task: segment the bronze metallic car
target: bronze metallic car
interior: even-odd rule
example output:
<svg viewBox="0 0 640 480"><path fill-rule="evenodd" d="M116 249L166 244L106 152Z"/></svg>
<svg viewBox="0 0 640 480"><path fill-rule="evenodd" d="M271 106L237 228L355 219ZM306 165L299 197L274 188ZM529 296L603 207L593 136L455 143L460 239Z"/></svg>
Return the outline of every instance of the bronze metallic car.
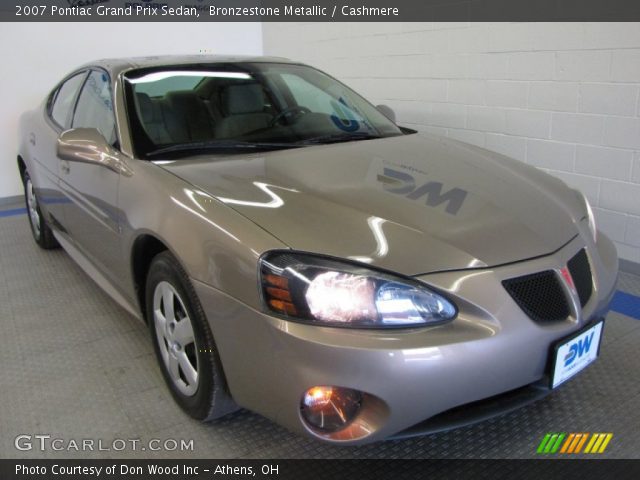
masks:
<svg viewBox="0 0 640 480"><path fill-rule="evenodd" d="M208 421L244 406L294 430L331 443L354 444L454 427L515 408L551 392L597 358L606 313L617 276L617 255L612 242L596 229L590 206L583 195L535 168L481 148L397 126L389 107L374 107L351 89L314 68L282 59L197 56L106 60L82 66L62 80L40 106L21 118L18 166L23 180L33 237L45 249L61 245L119 304L148 324L164 378L175 400L192 417Z"/></svg>

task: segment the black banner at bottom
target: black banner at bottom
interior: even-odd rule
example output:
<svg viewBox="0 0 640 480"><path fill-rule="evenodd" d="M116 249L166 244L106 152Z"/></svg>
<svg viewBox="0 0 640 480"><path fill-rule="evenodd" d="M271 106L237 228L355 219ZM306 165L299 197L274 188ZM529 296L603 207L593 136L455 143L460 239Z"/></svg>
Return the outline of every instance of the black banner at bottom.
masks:
<svg viewBox="0 0 640 480"><path fill-rule="evenodd" d="M536 460L0 460L0 480L26 479L53 480L87 479L117 480L132 479L218 479L222 478L257 479L350 479L451 479L458 480L466 478L481 479L529 479L542 480L559 478L566 479L640 479L640 460L608 460L560 458L546 459Z"/></svg>

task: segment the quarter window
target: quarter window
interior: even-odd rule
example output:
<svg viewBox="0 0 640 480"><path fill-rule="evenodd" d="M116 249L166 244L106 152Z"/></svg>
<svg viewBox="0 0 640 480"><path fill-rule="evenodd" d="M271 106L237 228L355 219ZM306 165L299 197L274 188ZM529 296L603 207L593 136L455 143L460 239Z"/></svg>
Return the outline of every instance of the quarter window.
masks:
<svg viewBox="0 0 640 480"><path fill-rule="evenodd" d="M86 75L86 72L74 76L66 81L58 90L51 110L51 117L57 124L63 128L69 128L71 112L73 108L74 101L79 90Z"/></svg>
<svg viewBox="0 0 640 480"><path fill-rule="evenodd" d="M72 128L94 128L98 130L111 145L115 144L117 139L115 125L113 104L109 78L105 72L93 71L89 76L80 95L76 108L73 121Z"/></svg>

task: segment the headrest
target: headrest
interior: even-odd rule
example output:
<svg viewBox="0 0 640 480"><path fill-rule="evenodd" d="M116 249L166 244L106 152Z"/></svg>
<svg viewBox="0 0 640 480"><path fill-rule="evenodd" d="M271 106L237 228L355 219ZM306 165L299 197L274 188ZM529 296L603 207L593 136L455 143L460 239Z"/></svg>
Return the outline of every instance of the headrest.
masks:
<svg viewBox="0 0 640 480"><path fill-rule="evenodd" d="M222 99L224 110L229 114L242 114L262 112L264 108L264 99L261 86L256 83L246 83L248 84L229 85L223 92Z"/></svg>
<svg viewBox="0 0 640 480"><path fill-rule="evenodd" d="M182 114L190 115L199 113L204 107L203 101L198 97L197 93L191 90L186 90L182 91L178 91L168 92L165 97L170 106L178 112Z"/></svg>

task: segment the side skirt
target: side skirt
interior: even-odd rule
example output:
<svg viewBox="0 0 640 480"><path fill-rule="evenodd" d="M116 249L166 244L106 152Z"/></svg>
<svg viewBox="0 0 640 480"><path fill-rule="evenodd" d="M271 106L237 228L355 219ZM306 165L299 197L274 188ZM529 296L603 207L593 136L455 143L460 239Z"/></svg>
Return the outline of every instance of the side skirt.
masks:
<svg viewBox="0 0 640 480"><path fill-rule="evenodd" d="M144 323L144 321L139 310L121 294L117 291L102 273L89 261L86 258L65 236L58 231L54 230L53 232L56 239L69 256L74 260L87 275L119 305L136 318Z"/></svg>

